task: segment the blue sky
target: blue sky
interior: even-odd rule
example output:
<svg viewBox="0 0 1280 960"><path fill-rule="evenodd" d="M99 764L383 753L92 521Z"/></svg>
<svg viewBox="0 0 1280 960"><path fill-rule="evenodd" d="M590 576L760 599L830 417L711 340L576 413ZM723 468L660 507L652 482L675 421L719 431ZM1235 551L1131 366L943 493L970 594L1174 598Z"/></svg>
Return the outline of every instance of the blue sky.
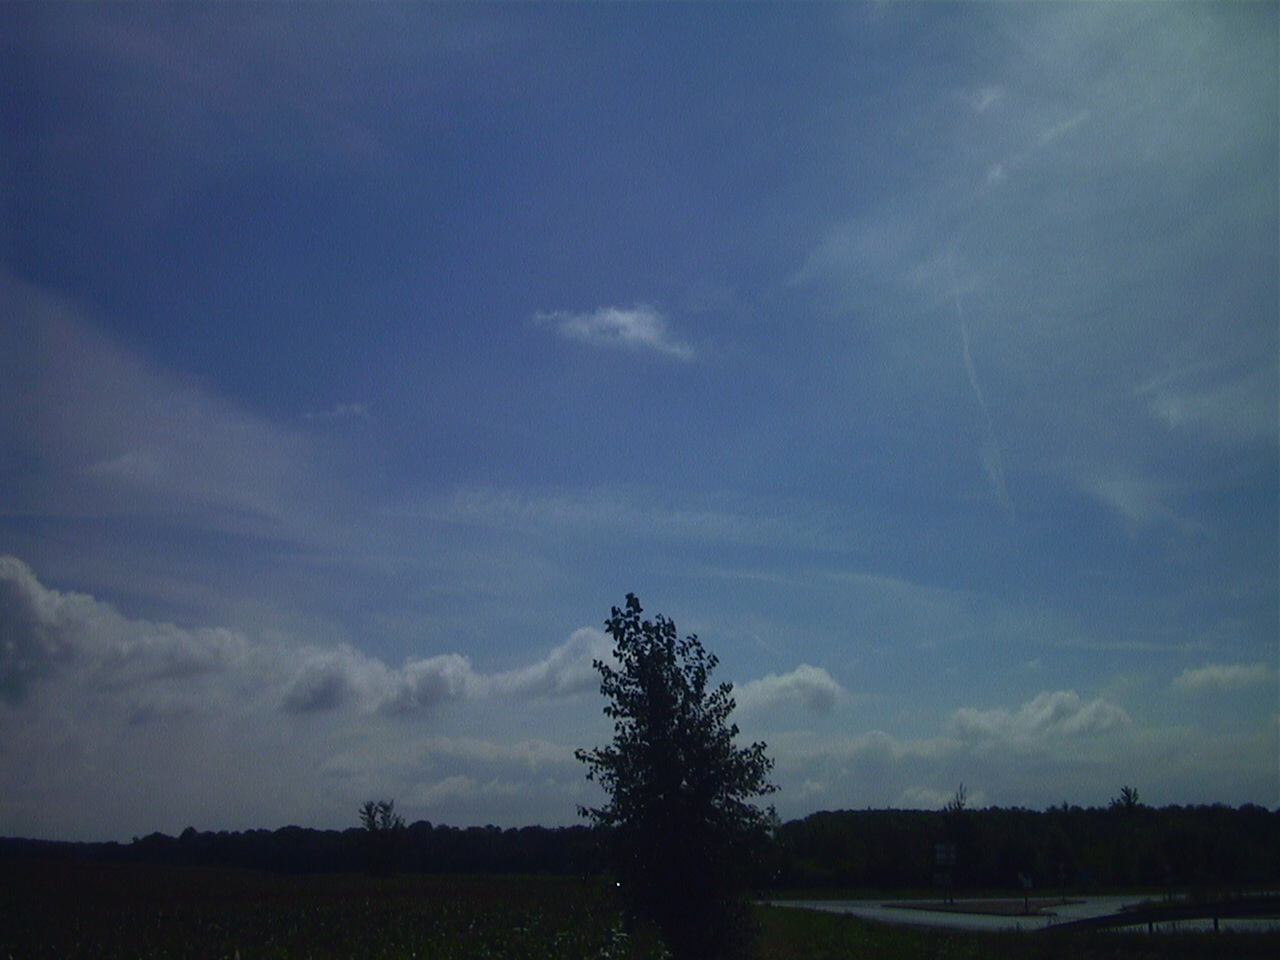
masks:
<svg viewBox="0 0 1280 960"><path fill-rule="evenodd" d="M407 818L457 824L575 823L577 805L597 800L571 752L609 738L590 660L608 653L602 622L629 591L703 640L736 686L743 735L769 742L784 817L849 806L939 807L962 782L977 805L1104 804L1128 783L1149 803L1278 803L1277 13L1273 4L267 4L2 6L4 224L0 242L0 834L122 839L152 830L351 825L364 798L391 795Z"/></svg>

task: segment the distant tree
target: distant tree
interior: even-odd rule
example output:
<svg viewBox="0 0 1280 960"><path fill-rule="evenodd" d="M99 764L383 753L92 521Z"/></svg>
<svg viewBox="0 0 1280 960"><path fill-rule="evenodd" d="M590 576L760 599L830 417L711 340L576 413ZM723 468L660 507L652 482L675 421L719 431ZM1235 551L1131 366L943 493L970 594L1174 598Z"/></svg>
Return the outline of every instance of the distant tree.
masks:
<svg viewBox="0 0 1280 960"><path fill-rule="evenodd" d="M403 818L394 812L394 800L368 800L360 807L360 818L362 827L371 834L389 832L399 830L405 827Z"/></svg>
<svg viewBox="0 0 1280 960"><path fill-rule="evenodd" d="M394 811L394 799L382 800L368 800L360 807L360 819L364 832L366 870L373 874L384 875L394 872L399 842L406 829L403 818Z"/></svg>
<svg viewBox="0 0 1280 960"><path fill-rule="evenodd" d="M943 807L943 841L936 850L937 877L946 887L946 896L949 901L953 898L955 886L960 883L963 876L972 870L973 825L968 814L969 793L962 781L953 795Z"/></svg>
<svg viewBox="0 0 1280 960"><path fill-rule="evenodd" d="M968 792L963 782L961 782L952 797L943 808L947 814L955 815L960 814L968 808Z"/></svg>
<svg viewBox="0 0 1280 960"><path fill-rule="evenodd" d="M605 627L613 640L616 665L594 661L616 734L611 745L575 753L588 767L588 778L600 782L611 797L606 806L579 810L605 832L607 855L633 913L654 923L677 960L707 960L744 954L750 938L745 896L774 815L749 801L777 790L767 778L772 766L762 742L737 747L738 726L727 721L735 705L728 682L709 690L707 681L719 661L692 635L680 641L674 623L662 615L643 621L639 599L628 593L624 608L614 607Z"/></svg>
<svg viewBox="0 0 1280 960"><path fill-rule="evenodd" d="M1121 810L1127 813L1131 813L1141 807L1138 791L1134 788L1126 785L1122 787L1119 798L1113 798L1110 802L1110 808L1114 810Z"/></svg>

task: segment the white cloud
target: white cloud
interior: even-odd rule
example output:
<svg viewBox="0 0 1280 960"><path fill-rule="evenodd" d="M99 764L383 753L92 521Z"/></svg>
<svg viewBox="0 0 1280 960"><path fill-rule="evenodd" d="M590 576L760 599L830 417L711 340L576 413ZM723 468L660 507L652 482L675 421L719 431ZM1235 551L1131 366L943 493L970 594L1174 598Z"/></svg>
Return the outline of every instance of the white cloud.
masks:
<svg viewBox="0 0 1280 960"><path fill-rule="evenodd" d="M373 418L367 405L361 402L341 402L335 404L327 410L319 411L308 411L303 414L303 419L310 422L327 423L334 423L354 421L368 421Z"/></svg>
<svg viewBox="0 0 1280 960"><path fill-rule="evenodd" d="M411 799L423 785L470 777L483 797L515 816L562 820L574 811L582 774L567 745L528 738L529 716L597 715L582 697L598 683L590 662L609 653L601 631L582 628L532 665L486 674L457 652L412 659L395 668L348 645L323 646L126 617L92 596L46 588L22 560L0 557L0 834L118 836L154 829L182 829L165 818L176 815L212 826L259 826L281 816L321 824L343 823L363 795L389 791ZM462 739L446 734L450 729L479 730L500 713L498 728ZM463 805L449 811L455 821L481 816ZM523 734L513 742L507 724L511 717ZM440 819L441 809L420 807L418 813ZM424 793L442 804L451 792Z"/></svg>
<svg viewBox="0 0 1280 960"><path fill-rule="evenodd" d="M696 353L691 345L675 338L670 330L665 317L651 306L639 305L631 308L603 307L592 313L574 313L561 311L541 312L535 315L535 322L552 326L564 337L592 345L652 351L683 361L695 359Z"/></svg>
<svg viewBox="0 0 1280 960"><path fill-rule="evenodd" d="M932 788L923 786L912 786L901 792L895 806L907 809L941 809L956 798L957 787L950 790ZM981 791L969 791L966 786L965 801L967 806L973 808L982 807L986 802L986 794Z"/></svg>
<svg viewBox="0 0 1280 960"><path fill-rule="evenodd" d="M599 678L591 663L597 659L607 659L610 651L604 633L591 627L576 630L565 643L553 649L547 657L526 667L502 673L484 674L475 670L467 657L454 653L407 661L402 668L393 669L344 645L335 649L316 652L297 670L284 696L285 710L301 713L348 708L388 715L427 712L452 702L500 697L553 698L571 696L597 689Z"/></svg>
<svg viewBox="0 0 1280 960"><path fill-rule="evenodd" d="M790 672L782 675L773 674L735 686L734 695L737 705L745 711L758 711L781 705L797 705L817 715L828 715L846 694L838 682L824 669L802 664Z"/></svg>
<svg viewBox="0 0 1280 960"><path fill-rule="evenodd" d="M611 643L603 632L594 628L581 628L573 633L565 643L555 649L544 659L525 668L494 675L489 682L490 690L499 695L519 695L539 697L556 697L594 691L599 687L600 677L592 665L595 660L609 660L611 656Z"/></svg>
<svg viewBox="0 0 1280 960"><path fill-rule="evenodd" d="M0 619L4 640L0 652L0 700L20 705L44 682L52 682L59 673L85 689L127 698L143 687L203 690L212 676L235 669L252 685L261 677L255 652L241 634L221 629L184 630L170 624L130 620L119 615L112 607L80 593L64 593L43 587L25 564L10 555L0 557Z"/></svg>
<svg viewBox="0 0 1280 960"><path fill-rule="evenodd" d="M1030 745L1052 738L1093 736L1107 733L1128 725L1131 719L1123 708L1101 698L1086 703L1073 691L1045 691L1023 705L1016 713L1000 708L984 711L973 708L962 708L953 713L948 730L962 741L994 741L1010 745Z"/></svg>
<svg viewBox="0 0 1280 960"><path fill-rule="evenodd" d="M1267 663L1257 663L1246 665L1209 664L1203 667L1185 669L1172 683L1176 689L1187 692L1220 691L1233 691L1275 682L1275 673Z"/></svg>
<svg viewBox="0 0 1280 960"><path fill-rule="evenodd" d="M195 629L127 617L92 596L49 589L16 557L0 559L0 834L118 838L155 829L234 828L297 822L330 827L351 823L360 800L376 795L395 796L407 816L456 823L572 822L577 804L597 801L571 748L608 739L590 660L608 658L609 640L598 628L582 628L528 666L487 673L456 652L412 659L396 668L351 646L296 643L221 629ZM971 797L998 803L1105 802L1119 782L1137 782L1147 796L1185 798L1188 785L1219 777L1224 801L1256 797L1259 774L1274 758L1274 730L1249 740L1215 740L1202 730L1140 730L1120 705L1066 691L1044 692L1016 709L958 709L936 736L913 739L876 729L851 736L769 728L787 710L830 712L847 694L825 670L804 663L792 671L744 681L735 692L777 765L778 801L785 816L852 805L938 806L964 781ZM1264 665L1187 670L1177 683L1189 690L1259 681L1271 675Z"/></svg>

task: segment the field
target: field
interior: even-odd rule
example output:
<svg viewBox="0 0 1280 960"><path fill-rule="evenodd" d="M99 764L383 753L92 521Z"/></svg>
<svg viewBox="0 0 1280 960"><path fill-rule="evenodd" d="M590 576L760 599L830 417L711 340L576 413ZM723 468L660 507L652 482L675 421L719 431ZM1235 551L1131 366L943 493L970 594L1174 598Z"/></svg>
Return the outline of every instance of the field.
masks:
<svg viewBox="0 0 1280 960"><path fill-rule="evenodd" d="M382 879L348 875L285 875L233 870L107 864L9 861L0 865L0 960L276 960L458 960L480 958L547 960L656 960L664 953L650 935L626 931L611 892L599 884L559 878L402 876ZM851 960L855 958L966 958L1040 960L1107 958L1270 958L1277 955L1278 936L1233 934L1120 935L980 934L886 926L818 912L761 907L757 960Z"/></svg>

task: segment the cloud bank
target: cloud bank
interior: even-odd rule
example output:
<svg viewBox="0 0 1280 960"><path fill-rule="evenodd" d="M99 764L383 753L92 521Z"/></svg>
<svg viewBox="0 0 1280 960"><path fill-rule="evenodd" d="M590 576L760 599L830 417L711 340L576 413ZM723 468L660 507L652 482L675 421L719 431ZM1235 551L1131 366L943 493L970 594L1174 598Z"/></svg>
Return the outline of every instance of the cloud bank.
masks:
<svg viewBox="0 0 1280 960"><path fill-rule="evenodd" d="M485 671L456 651L409 658L397 667L346 643L325 645L222 628L195 628L131 617L90 595L45 587L27 564L12 555L0 560L0 835L115 837L156 829L176 830L193 821L210 828L261 826L286 818L314 824L342 825L366 794L393 794L409 816L471 824L479 816L511 822L565 822L589 789L572 749L609 736L597 697L599 678L592 661L611 657L610 639L598 628L581 627L541 657L514 669ZM787 705L829 714L844 692L824 669L804 666L743 684L741 698L757 718Z"/></svg>

